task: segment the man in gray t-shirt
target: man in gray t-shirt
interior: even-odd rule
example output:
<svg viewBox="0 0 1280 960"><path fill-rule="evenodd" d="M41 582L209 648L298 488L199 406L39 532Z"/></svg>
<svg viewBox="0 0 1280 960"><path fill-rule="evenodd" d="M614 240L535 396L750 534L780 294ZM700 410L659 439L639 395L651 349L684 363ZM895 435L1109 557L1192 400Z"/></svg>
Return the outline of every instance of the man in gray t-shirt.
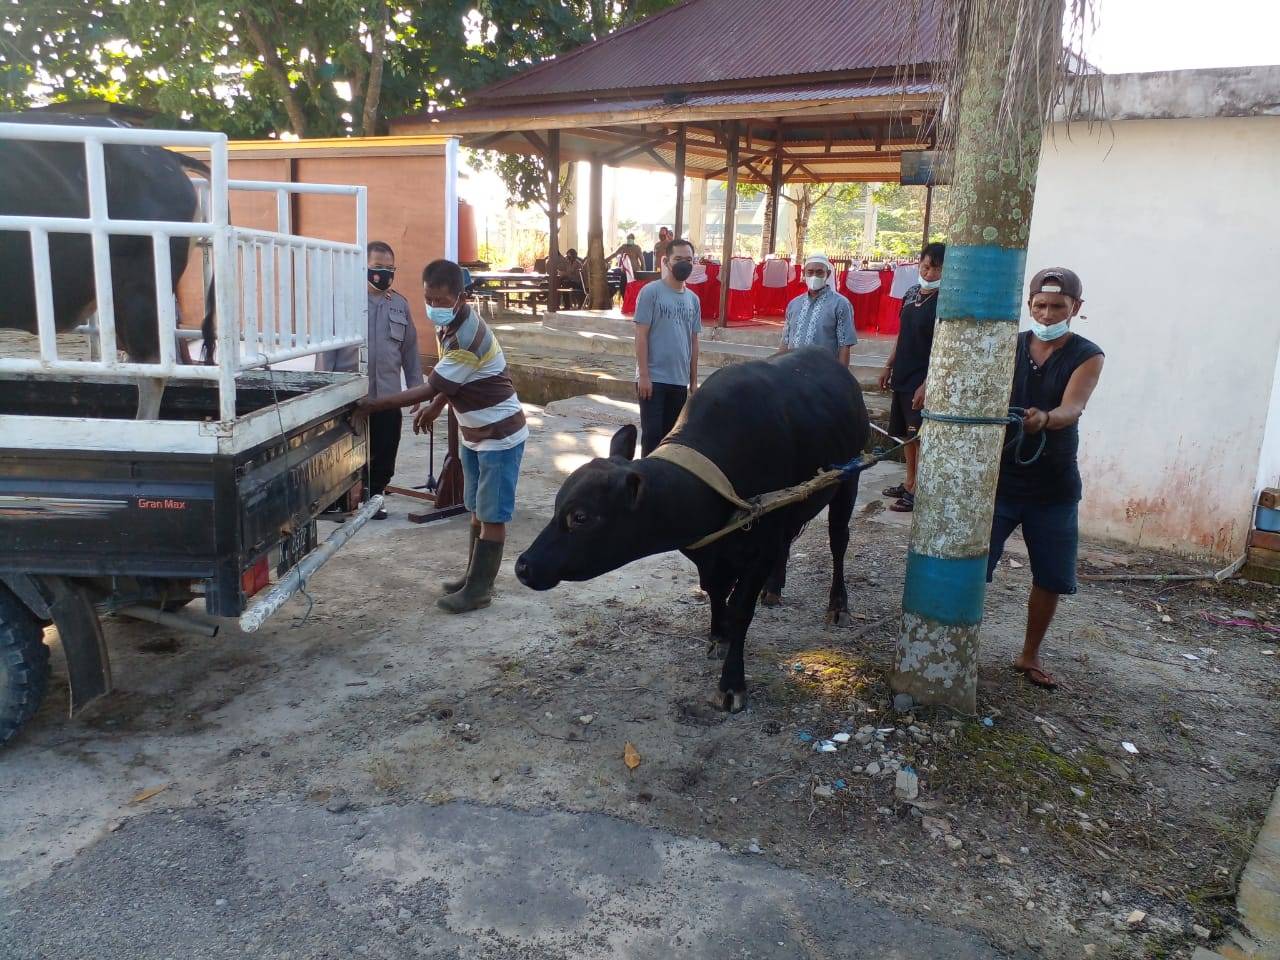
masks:
<svg viewBox="0 0 1280 960"><path fill-rule="evenodd" d="M640 406L642 456L653 451L674 425L689 395L696 390L701 305L697 296L684 283L692 272L694 249L686 239L671 240L663 261L667 267L662 279L648 284L639 293L634 320L636 326L637 392Z"/></svg>

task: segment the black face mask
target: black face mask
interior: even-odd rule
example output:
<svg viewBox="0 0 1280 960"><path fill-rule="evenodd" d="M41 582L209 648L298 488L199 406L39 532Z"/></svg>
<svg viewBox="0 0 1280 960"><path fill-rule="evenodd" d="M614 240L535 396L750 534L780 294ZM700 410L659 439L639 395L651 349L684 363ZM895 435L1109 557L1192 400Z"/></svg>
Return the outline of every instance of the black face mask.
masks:
<svg viewBox="0 0 1280 960"><path fill-rule="evenodd" d="M686 261L679 261L670 265L670 273L678 282L683 282L687 280L691 274L693 269L693 263Z"/></svg>
<svg viewBox="0 0 1280 960"><path fill-rule="evenodd" d="M394 270L388 269L380 269L371 268L367 270L368 283L380 291L386 291L391 285L394 275Z"/></svg>

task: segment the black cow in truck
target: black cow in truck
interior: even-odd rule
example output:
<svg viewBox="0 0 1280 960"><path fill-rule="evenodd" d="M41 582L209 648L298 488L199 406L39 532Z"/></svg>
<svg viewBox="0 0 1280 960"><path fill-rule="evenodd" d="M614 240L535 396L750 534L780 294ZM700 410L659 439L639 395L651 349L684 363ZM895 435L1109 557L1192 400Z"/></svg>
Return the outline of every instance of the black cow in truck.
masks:
<svg viewBox="0 0 1280 960"><path fill-rule="evenodd" d="M0 138L0 214L13 216L85 218L90 214L83 144ZM109 216L114 219L191 222L197 214L197 195L186 169L208 176L208 168L199 161L160 147L106 144L103 151ZM159 358L157 301L151 236L114 236L109 241L117 345L135 362L154 362ZM97 306L91 242L85 233L49 233L49 256L55 324L60 333L84 322ZM0 327L37 332L36 292L30 235L25 231L0 231ZM0 114L3 123L91 126L123 126L108 119L38 113ZM171 281L174 293L188 263L191 244L187 237L173 237L169 243ZM203 321L206 352L211 348L213 316L210 312Z"/></svg>

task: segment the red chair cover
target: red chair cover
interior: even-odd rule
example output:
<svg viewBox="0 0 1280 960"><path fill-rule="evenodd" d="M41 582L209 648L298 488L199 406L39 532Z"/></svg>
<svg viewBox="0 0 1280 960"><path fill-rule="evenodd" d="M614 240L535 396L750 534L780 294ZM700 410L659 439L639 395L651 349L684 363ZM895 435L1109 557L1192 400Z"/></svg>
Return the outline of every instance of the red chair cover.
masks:
<svg viewBox="0 0 1280 960"><path fill-rule="evenodd" d="M881 270L880 274L881 278L881 298L878 314L878 333L885 335L896 335L899 331L900 312L903 302L901 298L895 298L887 295L892 286L893 270Z"/></svg>
<svg viewBox="0 0 1280 960"><path fill-rule="evenodd" d="M631 281L627 285L623 300L622 312L629 316L634 315L636 307L636 303L641 289L647 284L654 281L650 280Z"/></svg>

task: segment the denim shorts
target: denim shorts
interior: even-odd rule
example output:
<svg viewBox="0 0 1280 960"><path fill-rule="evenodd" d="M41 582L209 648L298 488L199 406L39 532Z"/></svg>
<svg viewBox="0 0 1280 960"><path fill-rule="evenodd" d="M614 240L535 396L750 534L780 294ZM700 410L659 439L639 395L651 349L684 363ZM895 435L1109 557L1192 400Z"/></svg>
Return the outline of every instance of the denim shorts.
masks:
<svg viewBox="0 0 1280 960"><path fill-rule="evenodd" d="M1078 502L1042 504L1031 501L996 497L986 581L990 582L1009 536L1021 524L1029 556L1033 583L1045 591L1062 595L1077 593Z"/></svg>
<svg viewBox="0 0 1280 960"><path fill-rule="evenodd" d="M481 523L508 523L513 519L517 483L525 444L521 443L505 450L477 451L460 445L460 456L464 477L464 505Z"/></svg>

